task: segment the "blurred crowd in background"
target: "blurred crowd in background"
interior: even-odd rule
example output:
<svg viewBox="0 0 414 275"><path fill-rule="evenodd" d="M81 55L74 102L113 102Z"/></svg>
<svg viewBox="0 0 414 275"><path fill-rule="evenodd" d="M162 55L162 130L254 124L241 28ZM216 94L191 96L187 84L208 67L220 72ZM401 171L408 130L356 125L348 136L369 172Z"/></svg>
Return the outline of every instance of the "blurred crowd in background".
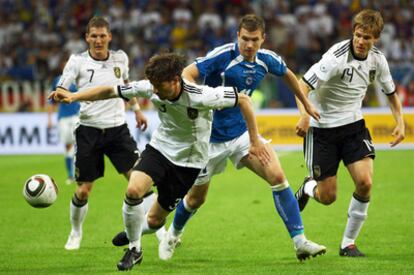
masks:
<svg viewBox="0 0 414 275"><path fill-rule="evenodd" d="M111 49L124 49L130 59L130 80L142 78L145 61L155 53L162 51L173 51L183 53L190 62L217 46L235 41L240 17L248 13L256 13L266 20L266 40L263 47L273 50L283 57L289 67L300 76L335 42L351 37L351 21L354 14L363 8L372 8L380 11L384 18L385 26L377 46L387 57L404 106L414 106L414 1L327 0L323 1L301 0L293 1L273 0L121 0L0 0L0 81L13 80L50 80L61 73L61 63L69 58L70 54L82 52L88 49L84 39L86 24L93 15L102 15L110 21L113 37ZM259 107L295 107L294 98L280 79L270 77L263 82L255 99ZM386 103L372 87L364 103L367 106L381 106Z"/></svg>

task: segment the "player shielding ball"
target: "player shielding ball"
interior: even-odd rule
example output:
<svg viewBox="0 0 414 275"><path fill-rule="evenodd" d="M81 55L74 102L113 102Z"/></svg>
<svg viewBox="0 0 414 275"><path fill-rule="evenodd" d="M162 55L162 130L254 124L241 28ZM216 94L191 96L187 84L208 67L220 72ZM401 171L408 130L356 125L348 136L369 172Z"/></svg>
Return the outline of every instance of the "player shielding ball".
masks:
<svg viewBox="0 0 414 275"><path fill-rule="evenodd" d="M211 180L214 175L221 173L225 170L228 159L238 168L246 167L263 179L269 184L271 197L274 201L274 207L281 218L292 240L296 256L300 260L325 253L326 247L313 242L307 239L304 233L304 228L297 203L276 153L270 144L265 145L267 151L270 156L270 162L265 164L248 152L249 142L245 122L238 108L215 110L214 115L212 133L210 138L209 161L200 174L196 182L184 199L179 203L172 223L165 238L159 244L159 257L164 260L172 258L177 243L184 231L184 227L190 219L205 202ZM183 72L183 77L193 82L200 78L204 80L204 84L214 87L233 86L244 92L250 97L266 74L272 74L282 78L295 94L304 103L307 112L317 120L319 116L318 112L301 91L296 76L286 65L282 58L272 51L260 48L265 39L265 25L263 19L253 14L249 14L241 18L237 35L237 43L231 43L215 48L204 57L197 58L195 62L186 67Z"/></svg>
<svg viewBox="0 0 414 275"><path fill-rule="evenodd" d="M355 241L367 216L372 187L373 163L375 156L375 151L369 131L366 127L361 111L362 101L369 85L376 84L387 97L396 125L392 134L394 138L390 143L393 148L404 139L405 129L401 105L395 89L386 58L373 44L378 41L383 27L383 19L379 12L367 9L358 13L353 20L353 38L334 44L325 54L320 61L312 66L304 76L301 82L301 88L308 94L310 99L320 111L321 117L319 121L309 117L302 108L301 117L296 128L298 136L305 136L304 143L304 150L305 160L311 177L307 178L296 194L300 209L304 209L310 197L323 204L328 205L336 201L337 185L337 174L339 163L343 161L355 184L355 190L351 199L348 211L348 219L339 252L340 256L360 257L365 255L355 246Z"/></svg>
<svg viewBox="0 0 414 275"><path fill-rule="evenodd" d="M150 99L156 108L161 122L142 154L140 161L134 168L130 178L122 210L125 228L129 242L129 248L117 266L119 270L128 270L142 260L141 237L142 228L147 222L149 228L155 229L163 226L169 213L173 211L193 184L201 170L206 166L209 157L208 151L212 120L212 110L216 109L240 107L242 113L247 123L249 138L251 146L249 152L265 164L270 158L259 136L252 106L249 97L232 87L220 87L214 88L193 84L181 78L181 74L185 64L183 59L175 54L162 54L151 58L146 66L145 71L146 76L149 80L134 82L127 86L122 85L92 88L76 94L64 92L56 92L52 94L55 99L70 103L75 100L95 100L118 97L129 99L135 97L142 97ZM153 184L157 186L158 192L158 199L153 205L146 219L142 205L143 196L150 189Z"/></svg>

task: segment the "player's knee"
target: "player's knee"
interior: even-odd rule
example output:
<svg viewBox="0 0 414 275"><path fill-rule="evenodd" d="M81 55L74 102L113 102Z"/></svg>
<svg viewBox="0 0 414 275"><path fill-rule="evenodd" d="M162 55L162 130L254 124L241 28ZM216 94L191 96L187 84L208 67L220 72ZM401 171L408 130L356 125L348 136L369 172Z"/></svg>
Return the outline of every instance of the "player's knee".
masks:
<svg viewBox="0 0 414 275"><path fill-rule="evenodd" d="M91 191L91 185L89 184L81 184L80 186L79 184L76 190L76 196L81 200L87 200Z"/></svg>
<svg viewBox="0 0 414 275"><path fill-rule="evenodd" d="M144 196L148 190L145 189L140 187L139 185L133 184L129 184L127 188L127 189L126 193L128 197L135 198L143 198Z"/></svg>
<svg viewBox="0 0 414 275"><path fill-rule="evenodd" d="M268 183L272 186L275 186L284 183L286 180L285 174L281 171L278 172L274 171L267 177L267 179Z"/></svg>
<svg viewBox="0 0 414 275"><path fill-rule="evenodd" d="M319 198L318 198L321 203L325 205L329 205L336 201L337 196L335 191L329 190L330 191L320 192L319 194Z"/></svg>
<svg viewBox="0 0 414 275"><path fill-rule="evenodd" d="M197 209L201 207L204 203L206 200L206 195L202 195L198 194L200 195L186 195L185 199L186 201L187 206L192 209Z"/></svg>
<svg viewBox="0 0 414 275"><path fill-rule="evenodd" d="M358 191L358 195L359 194L364 197L369 195L372 187L372 179L368 177L358 182L357 187Z"/></svg>

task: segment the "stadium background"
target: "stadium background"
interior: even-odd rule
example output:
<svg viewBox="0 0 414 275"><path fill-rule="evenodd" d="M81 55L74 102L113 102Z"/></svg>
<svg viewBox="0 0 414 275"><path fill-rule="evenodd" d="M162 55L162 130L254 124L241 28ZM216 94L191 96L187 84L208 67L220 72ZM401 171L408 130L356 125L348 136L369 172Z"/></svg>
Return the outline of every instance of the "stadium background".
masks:
<svg viewBox="0 0 414 275"><path fill-rule="evenodd" d="M104 15L111 19L114 37L112 49L122 48L129 55L131 64L130 80L141 77L144 61L153 53L162 49L180 51L191 60L218 44L233 41L239 16L253 10L267 19L267 40L264 46L278 52L295 72L302 73L334 42L349 37L351 16L363 6L381 9L386 25L379 46L386 54L404 104L407 123L407 139L396 148L403 148L414 135L413 111L406 106L413 106L413 77L413 35L414 1L362 1L340 0L323 1L233 0L212 1L194 0L138 1L0 0L0 209L0 274L115 274L117 261L123 252L109 244L113 234L122 228L121 209L126 183L108 161L105 177L98 180L91 201L90 211L84 226L84 238L81 250L71 253L63 249L69 228L68 207L75 186L62 184L66 177L62 155L39 155L38 148L63 152L63 146L57 143L57 129L46 130L45 95L49 92L50 80L58 73L57 64L71 53L86 49L83 38L85 24L93 13ZM374 190L368 219L357 243L368 256L364 259L344 259L337 254L344 226L350 196L353 191L352 180L343 166L338 173L340 188L337 201L328 207L311 202L303 216L307 237L328 246L327 254L302 264L298 263L283 224L275 214L268 186L247 169L236 171L230 164L225 172L214 179L207 202L189 225L183 243L171 262L159 261L155 236L150 235L143 238L145 253L144 263L134 270L147 274L414 274L413 241L414 215L411 209L414 150L378 150L375 162ZM261 132L281 143L292 142L297 111L292 109L293 99L282 83L272 77L265 80L257 104L269 109L260 110L259 123L265 127ZM59 184L59 198L52 207L40 210L30 207L22 197L22 186L27 178L36 173L48 173ZM370 108L364 110L376 126L370 131L379 133L384 142L388 142L393 123L389 108L376 109L386 104L372 87L364 104ZM301 152L278 152L293 191L298 188L307 172ZM148 133L137 137L148 138Z"/></svg>
<svg viewBox="0 0 414 275"><path fill-rule="evenodd" d="M351 32L351 19L353 14L363 7L371 7L380 10L384 18L385 26L378 46L387 57L405 106L414 106L414 93L413 66L414 52L413 33L414 3L410 1L283 1L212 0L208 1L171 0L159 1L150 0L132 1L83 1L49 0L37 1L21 0L17 1L0 0L0 80L2 84L1 93L6 93L12 89L5 81L16 81L21 90L48 89L49 85L44 83L60 73L58 66L60 58L66 60L69 54L80 52L86 49L84 38L85 26L92 15L97 14L105 16L111 23L113 35L112 48L125 50L130 58L130 79L142 78L144 62L154 53L165 50L177 51L187 56L189 61L204 54L215 46L234 41L240 16L250 12L254 12L264 17L267 24L267 38L263 47L274 50L284 58L290 68L299 74L303 73L335 42L349 37ZM281 82L271 77L260 88L264 94L264 101L261 107L294 107L294 100ZM19 101L18 107L13 104L13 109L7 107L9 102L3 102L4 98L2 95L1 110L13 111L38 110L39 106L35 104L29 96ZM383 106L384 102L371 90L365 102L365 106ZM27 87L22 81L28 81Z"/></svg>
<svg viewBox="0 0 414 275"><path fill-rule="evenodd" d="M47 120L38 115L39 135L36 128L26 128L17 123L18 119L29 122L19 114L23 112L44 112L51 80L60 73L59 64L62 60L67 60L70 54L85 51L87 46L84 40L85 26L92 15L103 15L110 21L113 37L111 49L124 49L130 59L130 80L143 78L143 68L146 60L155 53L162 51L173 51L182 53L190 62L216 46L236 40L239 16L253 12L265 18L267 39L262 47L271 49L283 57L290 68L300 76L334 43L350 37L352 16L360 9L368 7L380 10L386 25L377 46L386 54L406 114L407 138L403 144L414 145L414 118L410 106L414 106L414 33L413 22L414 1L354 1L350 0L336 1L289 1L207 0L191 1L187 0L95 1L41 0L36 1L22 0L18 1L0 0L0 154L16 152L5 149L30 144L29 150L20 153L40 152L30 149L41 148L49 135L55 141L56 129L51 132L45 129ZM268 133L274 144L294 144L296 149L300 148L300 140L285 128L294 127L297 116L297 111L287 111L290 123L281 125L280 112L296 106L292 94L279 78L268 76L254 94L254 102L258 109L266 108L265 115L259 112L259 121L262 133ZM387 106L385 97L376 87L370 87L363 104L367 108ZM374 141L386 142L391 132L392 120L383 121L381 116L375 116L370 120L380 122L379 138L374 136ZM367 111L376 114L390 113L388 108ZM141 101L143 107L151 111L150 102Z"/></svg>

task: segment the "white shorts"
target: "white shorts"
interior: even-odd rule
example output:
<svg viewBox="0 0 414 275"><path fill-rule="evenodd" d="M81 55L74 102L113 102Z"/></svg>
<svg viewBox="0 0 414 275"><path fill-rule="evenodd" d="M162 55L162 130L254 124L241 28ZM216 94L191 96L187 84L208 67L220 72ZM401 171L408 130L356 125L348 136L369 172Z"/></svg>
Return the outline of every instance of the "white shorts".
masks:
<svg viewBox="0 0 414 275"><path fill-rule="evenodd" d="M64 144L74 144L75 140L74 131L79 120L77 115L73 115L75 116L65 117L60 119L58 123L60 141Z"/></svg>
<svg viewBox="0 0 414 275"><path fill-rule="evenodd" d="M243 157L248 155L250 146L250 141L249 136L247 131L240 136L232 140L226 142L218 143L209 143L209 161L206 168L202 169L194 184L195 185L202 185L210 181L212 176L218 174L222 173L225 169L227 162L227 158L229 158L237 169L241 169L245 166L240 162ZM261 139L264 143L268 143L268 142L261 137Z"/></svg>

